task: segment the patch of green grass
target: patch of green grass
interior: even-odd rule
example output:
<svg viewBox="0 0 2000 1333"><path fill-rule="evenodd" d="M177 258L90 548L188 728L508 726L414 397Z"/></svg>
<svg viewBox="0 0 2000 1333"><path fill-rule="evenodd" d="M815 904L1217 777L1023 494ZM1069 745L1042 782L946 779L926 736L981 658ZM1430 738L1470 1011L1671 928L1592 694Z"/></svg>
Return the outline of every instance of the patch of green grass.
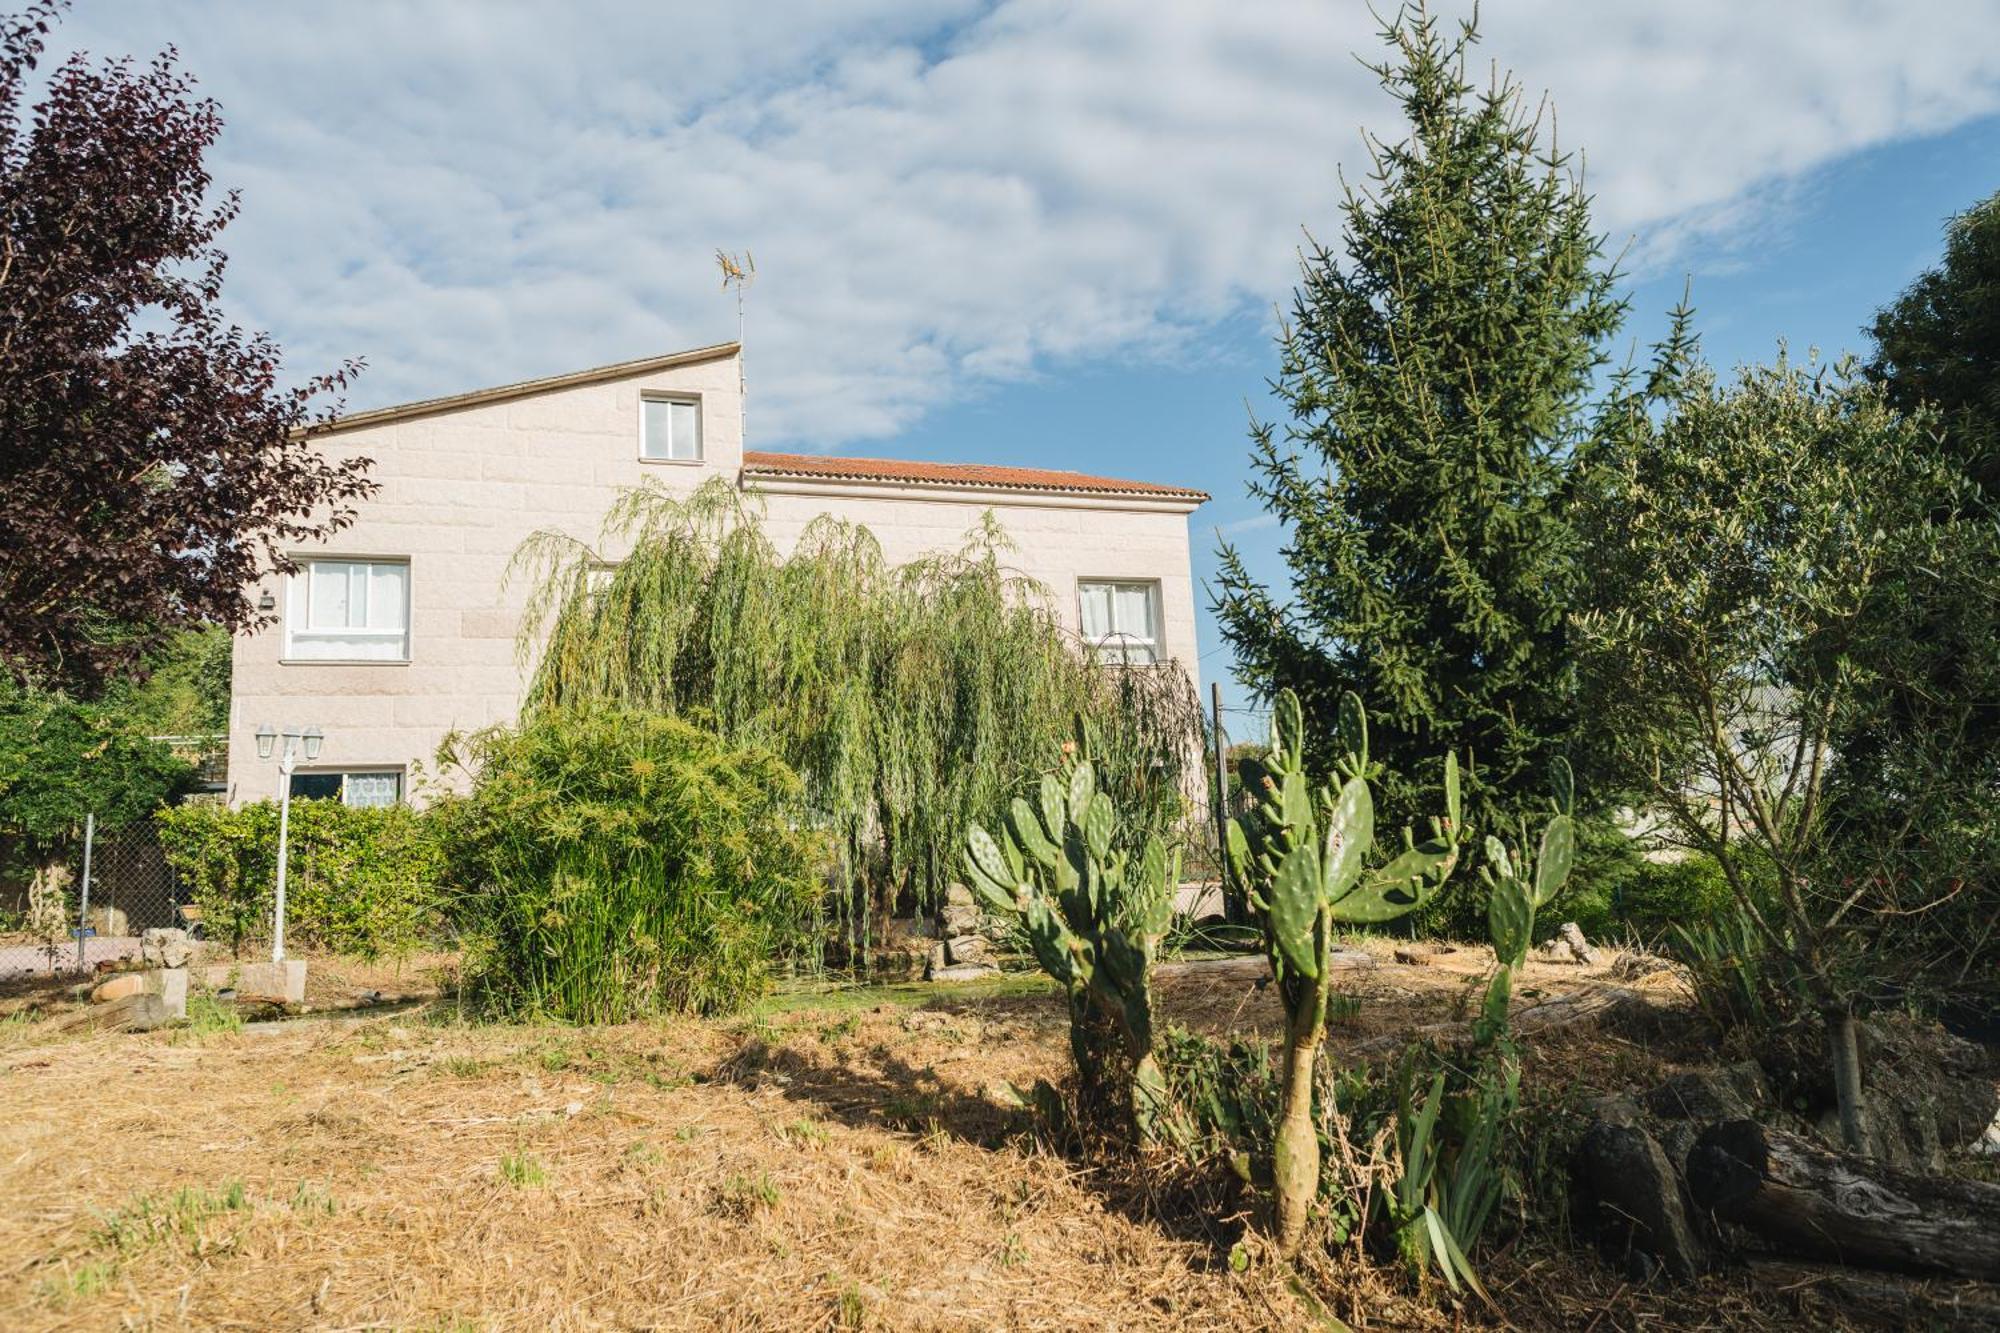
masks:
<svg viewBox="0 0 2000 1333"><path fill-rule="evenodd" d="M818 1121L807 1118L800 1118L780 1127L777 1131L778 1137L787 1143L822 1144L828 1139L828 1132L826 1126Z"/></svg>
<svg viewBox="0 0 2000 1333"><path fill-rule="evenodd" d="M866 1305L860 1289L851 1282L842 1288L837 1301L836 1314L836 1326L844 1330L863 1330L866 1326Z"/></svg>
<svg viewBox="0 0 2000 1333"><path fill-rule="evenodd" d="M290 1206L294 1213L305 1217L330 1216L336 1211L336 1202L323 1186L314 1182L301 1180L296 1187Z"/></svg>
<svg viewBox="0 0 2000 1333"><path fill-rule="evenodd" d="M871 1010L883 1005L914 1009L923 1007L940 999L939 987L928 982L904 982L877 984L801 981L782 986L753 1005L750 1012L754 1017L773 1018L788 1014L814 1010L839 1012ZM987 980L951 985L948 994L952 1002L1046 995L1053 992L1056 984L1039 970L1008 973Z"/></svg>
<svg viewBox="0 0 2000 1333"><path fill-rule="evenodd" d="M188 996L186 1032L197 1039L220 1034L229 1034L241 1032L244 1020L233 1005L224 1003L207 992L197 992Z"/></svg>
<svg viewBox="0 0 2000 1333"><path fill-rule="evenodd" d="M532 1155L525 1153L504 1154L499 1163L499 1173L502 1180L517 1188L540 1187L546 1183L546 1172L541 1162Z"/></svg>
<svg viewBox="0 0 2000 1333"><path fill-rule="evenodd" d="M762 1210L776 1205L781 1195L779 1188L767 1173L760 1173L754 1177L741 1173L735 1173L726 1178L717 1195L717 1209L729 1216L747 1218Z"/></svg>
<svg viewBox="0 0 2000 1333"><path fill-rule="evenodd" d="M645 1140L638 1140L629 1145L622 1156L625 1161L634 1165L647 1166L663 1164L664 1158L658 1149Z"/></svg>
<svg viewBox="0 0 2000 1333"><path fill-rule="evenodd" d="M218 1192L187 1186L168 1196L142 1196L129 1206L102 1215L90 1238L97 1249L109 1249L121 1256L134 1254L158 1242L175 1238L200 1250L205 1242L204 1223L223 1214L249 1210L251 1205L242 1181L229 1181Z"/></svg>
<svg viewBox="0 0 2000 1333"><path fill-rule="evenodd" d="M438 1062L435 1067L444 1075L456 1078L475 1078L483 1076L491 1067L489 1062L477 1057L465 1055L449 1056Z"/></svg>
<svg viewBox="0 0 2000 1333"><path fill-rule="evenodd" d="M687 1124L679 1127L676 1131L675 1136L678 1141L685 1142L691 1142L701 1134L702 1127L692 1124Z"/></svg>

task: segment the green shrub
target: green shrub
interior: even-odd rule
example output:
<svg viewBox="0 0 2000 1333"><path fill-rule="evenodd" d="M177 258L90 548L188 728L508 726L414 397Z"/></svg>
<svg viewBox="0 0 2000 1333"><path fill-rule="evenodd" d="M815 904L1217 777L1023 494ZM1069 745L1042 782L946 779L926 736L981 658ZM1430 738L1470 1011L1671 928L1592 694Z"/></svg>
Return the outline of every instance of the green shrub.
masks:
<svg viewBox="0 0 2000 1333"><path fill-rule="evenodd" d="M410 807L352 808L331 800L296 800L292 803L288 846L287 941L300 947L363 957L406 954L431 939L440 925L445 861L434 820ZM229 809L216 805L187 805L160 813L160 840L167 860L189 885L210 936L240 950L247 942L268 937L272 920L279 810L271 801Z"/></svg>
<svg viewBox="0 0 2000 1333"><path fill-rule="evenodd" d="M734 746L677 717L617 711L549 709L518 731L494 729L467 739L461 755L477 779L469 796L441 801L433 813L450 832L468 942L465 990L477 1008L494 1015L551 1017L572 1022L619 1022L660 1011L728 1012L766 989L771 958L806 939L823 883L823 841L801 828L802 784L790 769L767 751Z"/></svg>
<svg viewBox="0 0 2000 1333"><path fill-rule="evenodd" d="M1563 921L1574 920L1591 939L1633 936L1654 947L1666 942L1674 927L1717 919L1733 910L1734 901L1719 862L1706 854L1690 853L1675 861L1648 860L1642 843L1630 837L1608 819L1579 819L1575 867L1568 887L1538 919L1538 938L1552 934Z"/></svg>

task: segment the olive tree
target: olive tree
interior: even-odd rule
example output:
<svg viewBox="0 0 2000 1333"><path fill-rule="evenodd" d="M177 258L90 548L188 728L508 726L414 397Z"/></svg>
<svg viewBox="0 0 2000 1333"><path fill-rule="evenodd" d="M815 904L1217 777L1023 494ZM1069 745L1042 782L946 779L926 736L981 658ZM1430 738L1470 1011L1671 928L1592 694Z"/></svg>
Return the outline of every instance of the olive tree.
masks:
<svg viewBox="0 0 2000 1333"><path fill-rule="evenodd" d="M1993 652L1979 668L1939 669L1953 638L1926 631L1953 605L1975 616L1995 599L1995 527L1977 492L1941 449L1931 418L1899 412L1848 366L1788 361L1744 369L1724 383L1675 343L1665 375L1674 381L1675 408L1659 420L1638 412L1599 462L1579 509L1596 577L1576 620L1590 715L1629 784L1682 844L1715 857L1768 961L1826 1027L1845 1136L1858 1151L1865 1141L1856 1020L1871 1006L1962 981L1980 942L1962 939L1948 948L1932 924L1990 895L1991 776L1965 772L1950 739L1994 692ZM1904 709L1916 684L1926 686L1922 726L1900 722L1912 762L1874 767L1867 785L1850 780L1842 738L1875 732L1885 709Z"/></svg>

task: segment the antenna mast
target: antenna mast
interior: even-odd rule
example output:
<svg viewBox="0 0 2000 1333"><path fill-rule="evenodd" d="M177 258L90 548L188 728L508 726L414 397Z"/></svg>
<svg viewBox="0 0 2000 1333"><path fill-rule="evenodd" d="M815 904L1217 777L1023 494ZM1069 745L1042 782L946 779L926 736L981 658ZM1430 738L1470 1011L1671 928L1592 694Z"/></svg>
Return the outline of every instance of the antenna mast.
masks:
<svg viewBox="0 0 2000 1333"><path fill-rule="evenodd" d="M754 257L746 250L740 259L718 248L715 257L722 276L722 284L725 291L734 289L738 316L739 372L739 410L742 416L744 438L747 443L747 381L744 370L745 292L754 280L755 272Z"/></svg>

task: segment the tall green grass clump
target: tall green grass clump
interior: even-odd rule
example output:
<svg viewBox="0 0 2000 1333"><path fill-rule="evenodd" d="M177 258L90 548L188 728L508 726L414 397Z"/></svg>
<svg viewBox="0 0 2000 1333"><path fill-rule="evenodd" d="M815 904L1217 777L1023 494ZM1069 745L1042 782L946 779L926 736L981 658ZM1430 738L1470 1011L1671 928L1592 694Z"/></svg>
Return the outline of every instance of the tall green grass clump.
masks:
<svg viewBox="0 0 2000 1333"><path fill-rule="evenodd" d="M865 942L870 912L929 906L957 875L966 832L997 810L1066 737L1072 717L1095 719L1100 770L1115 779L1108 794L1135 825L1163 831L1177 824L1200 757L1200 709L1189 680L1177 666L1105 669L1065 627L1046 590L1006 566L1007 536L990 514L959 549L892 568L868 529L824 516L807 526L789 557L778 554L743 495L718 479L683 497L651 485L624 493L594 547L559 533L538 534L516 554L514 573L533 582L521 647L535 662L528 711L602 704L681 716L712 726L728 741L770 749L801 774L806 817L827 832L846 887L839 904Z"/></svg>
<svg viewBox="0 0 2000 1333"><path fill-rule="evenodd" d="M519 730L492 729L453 743L454 757L475 776L469 795L444 800L430 813L447 828L462 891L460 918L467 934L464 992L476 1009L495 1017L544 1017L576 1023L617 1023L660 1012L726 1013L741 1007L768 987L771 960L807 939L814 921L824 866L821 839L801 826L801 783L791 769L767 750L733 745L681 718L610 708L544 708Z"/></svg>

